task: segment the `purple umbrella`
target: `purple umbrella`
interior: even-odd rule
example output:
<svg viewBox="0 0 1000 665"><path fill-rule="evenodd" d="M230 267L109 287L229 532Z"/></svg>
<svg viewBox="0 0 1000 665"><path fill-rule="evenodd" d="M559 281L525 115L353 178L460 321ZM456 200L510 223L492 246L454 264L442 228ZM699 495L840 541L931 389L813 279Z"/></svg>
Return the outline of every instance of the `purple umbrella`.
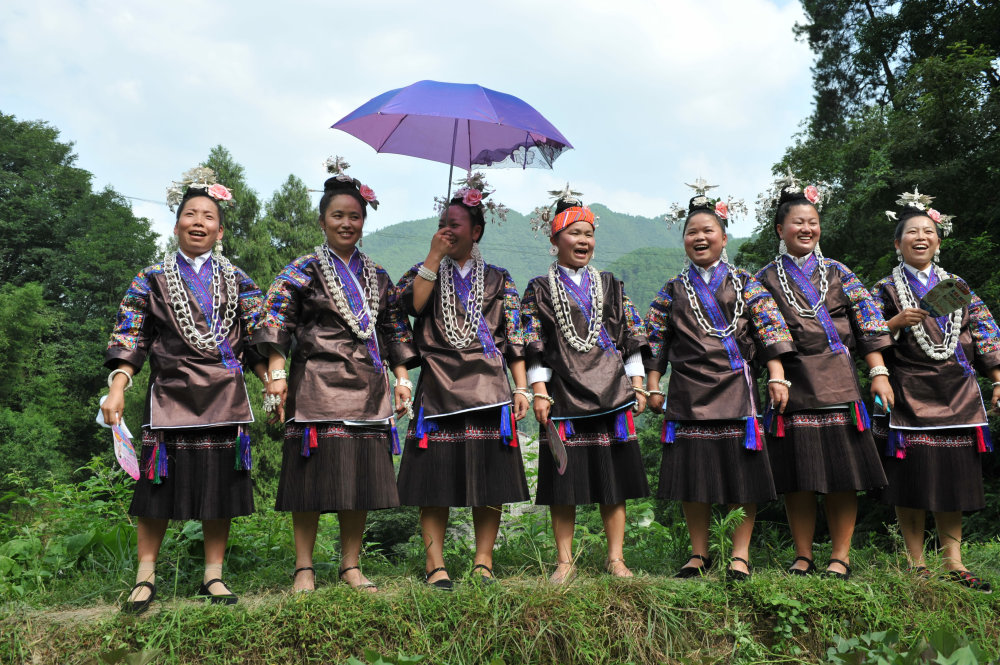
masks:
<svg viewBox="0 0 1000 665"><path fill-rule="evenodd" d="M551 168L554 160L564 151L573 147L559 131L531 106L518 98L473 84L459 84L424 80L406 87L386 92L367 102L332 126L353 135L372 146L376 151L413 156L440 162L470 170L474 167L532 167ZM449 196L451 183L451 171L449 177Z"/></svg>

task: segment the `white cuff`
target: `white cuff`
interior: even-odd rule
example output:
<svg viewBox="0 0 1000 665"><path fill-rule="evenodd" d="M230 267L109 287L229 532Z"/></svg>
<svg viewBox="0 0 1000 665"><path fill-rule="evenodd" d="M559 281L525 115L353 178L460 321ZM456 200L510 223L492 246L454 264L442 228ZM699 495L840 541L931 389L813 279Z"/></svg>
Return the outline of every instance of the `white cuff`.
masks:
<svg viewBox="0 0 1000 665"><path fill-rule="evenodd" d="M636 376L645 377L645 369L642 358L641 352L634 353L625 360L624 364L626 375L630 378Z"/></svg>
<svg viewBox="0 0 1000 665"><path fill-rule="evenodd" d="M527 370L527 382L529 387L538 382L548 383L551 379L553 374L552 369L540 364L532 364Z"/></svg>

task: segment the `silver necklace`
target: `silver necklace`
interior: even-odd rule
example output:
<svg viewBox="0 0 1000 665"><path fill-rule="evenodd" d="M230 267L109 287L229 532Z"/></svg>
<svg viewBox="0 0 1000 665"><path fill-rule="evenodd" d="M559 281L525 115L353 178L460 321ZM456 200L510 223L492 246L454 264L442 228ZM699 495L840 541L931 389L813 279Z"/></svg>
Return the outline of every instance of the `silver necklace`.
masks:
<svg viewBox="0 0 1000 665"><path fill-rule="evenodd" d="M195 324L190 304L177 263L177 253L167 254L163 261L168 297L183 335L192 345L201 350L216 350L227 338L234 321L239 300L238 288L234 266L220 254L212 255L212 291L213 297L211 313L206 313L206 318L210 320L208 333L199 333ZM226 284L227 302L224 314L220 319L221 301L221 285L224 280Z"/></svg>
<svg viewBox="0 0 1000 665"><path fill-rule="evenodd" d="M934 343L929 337L926 327L927 323L923 322L910 328L919 346L929 358L940 361L946 360L954 355L959 339L963 314L963 310L960 308L951 313L944 328L944 341L940 344ZM893 270L893 280L902 308L917 308L919 305L906 277L903 273L904 269L903 265L899 263ZM947 278L947 273L938 266L931 265L940 280Z"/></svg>
<svg viewBox="0 0 1000 665"><path fill-rule="evenodd" d="M334 265L334 255L328 243L315 247L316 254L319 259L320 268L337 310L345 320L356 337L365 341L371 338L375 331L375 320L379 306L379 295L375 265L366 254L359 252L362 264L363 292L364 301L368 308L368 323L363 329L361 325L360 316L353 313L345 295L343 283Z"/></svg>
<svg viewBox="0 0 1000 665"><path fill-rule="evenodd" d="M715 328L707 321L701 308L699 300L690 279L690 268L682 271L684 287L691 307L699 327L709 335L721 338L727 337L734 333L745 308L745 302L742 295L743 285L734 269L730 265L730 271L736 296L736 303L732 322L724 329ZM727 264L722 261L716 269Z"/></svg>
<svg viewBox="0 0 1000 665"><path fill-rule="evenodd" d="M439 269L440 294L445 333L450 344L457 349L463 349L469 346L476 337L481 319L484 289L484 263L477 243L473 243L471 259L474 263L471 284L472 294L466 306L465 322L459 325L457 313L457 297L453 277L453 267L457 264L449 257L445 257L441 262Z"/></svg>
<svg viewBox="0 0 1000 665"><path fill-rule="evenodd" d="M821 282L818 302L810 308L802 308L788 283L787 273L783 265L782 255L775 256L774 261L779 282L787 301L796 311L801 316L807 318L815 318L819 310L824 306L827 293L829 288L826 267L823 262L823 256L816 247L815 253Z"/></svg>
<svg viewBox="0 0 1000 665"><path fill-rule="evenodd" d="M579 337L571 318L569 297L565 288L558 276L558 262L552 262L548 272L548 278L553 307L558 325L564 338L570 346L581 353L585 353L591 350L598 341L603 321L603 287L599 272L589 264L585 267L590 280L589 294L590 298L591 315L587 337Z"/></svg>

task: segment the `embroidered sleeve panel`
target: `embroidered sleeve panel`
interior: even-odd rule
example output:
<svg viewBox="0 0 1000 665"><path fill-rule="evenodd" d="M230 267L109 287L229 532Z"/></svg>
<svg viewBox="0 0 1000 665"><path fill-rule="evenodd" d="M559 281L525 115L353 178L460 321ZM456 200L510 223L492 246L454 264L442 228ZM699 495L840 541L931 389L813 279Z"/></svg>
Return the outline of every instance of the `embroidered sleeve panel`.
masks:
<svg viewBox="0 0 1000 665"><path fill-rule="evenodd" d="M275 279L268 291L263 306L261 318L254 337L254 344L273 343L287 351L290 347L292 337L297 326L298 312L300 306L299 295L302 289L309 285L312 280L311 276L305 272L306 267L318 259L313 252L297 259L287 266Z"/></svg>
<svg viewBox="0 0 1000 665"><path fill-rule="evenodd" d="M863 336L877 336L889 334L888 328L878 305L868 290L856 275L840 262L824 258L825 266L833 266L839 274L845 292L852 305L851 309L854 316L855 329L859 331Z"/></svg>
<svg viewBox="0 0 1000 665"><path fill-rule="evenodd" d="M409 368L418 365L418 354L409 320L402 308L398 290L388 274L381 265L376 264L376 274L379 282L387 284L385 302L381 306L378 318L378 322L382 339L388 351L388 359L391 366L405 365Z"/></svg>
<svg viewBox="0 0 1000 665"><path fill-rule="evenodd" d="M754 276L743 270L738 270L738 274L744 283L743 296L749 307L751 316L751 321L761 345L766 348L775 347L771 349L779 354L791 352L795 350L793 339L777 304L771 294ZM766 355L773 357L774 353Z"/></svg>
<svg viewBox="0 0 1000 665"><path fill-rule="evenodd" d="M611 276L621 295L623 321L625 329L625 343L620 350L626 358L635 353L641 353L644 359L650 356L650 351L648 343L645 322L639 315L634 305L626 294L624 282Z"/></svg>
<svg viewBox="0 0 1000 665"><path fill-rule="evenodd" d="M968 305L969 322L969 328L975 344L975 364L982 372L1000 365L1000 330L988 307L979 296L974 293L963 280L955 275L950 275L958 280L969 289L973 301Z"/></svg>
<svg viewBox="0 0 1000 665"><path fill-rule="evenodd" d="M150 291L149 279L152 275L162 273L162 264L155 264L144 269L134 278L121 301L109 342L106 357L106 366L112 369L117 368L119 361L129 362L138 371L142 366L152 340L147 320L148 302Z"/></svg>
<svg viewBox="0 0 1000 665"><path fill-rule="evenodd" d="M645 362L647 370L664 371L666 363L660 361L661 356L665 356L664 346L667 344L669 335L669 320L672 302L671 284L679 279L679 276L672 279L665 284L654 298L650 305L645 322L651 357Z"/></svg>
<svg viewBox="0 0 1000 665"><path fill-rule="evenodd" d="M420 316L421 312L417 312L413 307L413 295L412 290L414 281L417 276L419 267L424 264L420 261L404 274L396 284L397 297L399 298L404 314L414 317ZM430 305L430 299L425 307Z"/></svg>
<svg viewBox="0 0 1000 665"><path fill-rule="evenodd" d="M544 348L544 343L541 320L539 315L537 301L536 284L539 278L535 278L529 282L521 303L521 326L523 339L529 356L541 354Z"/></svg>
<svg viewBox="0 0 1000 665"><path fill-rule="evenodd" d="M893 284L893 279L891 275L878 281L874 286L871 293L872 299L884 319L886 315L886 308L887 290L889 285Z"/></svg>
<svg viewBox="0 0 1000 665"><path fill-rule="evenodd" d="M506 355L508 362L519 359L523 359L524 353L525 338L521 323L520 307L521 303L520 295L515 283L507 270L496 266L487 265L501 273L503 280L504 313L505 317L507 348Z"/></svg>
<svg viewBox="0 0 1000 665"><path fill-rule="evenodd" d="M239 285L239 305L243 340L249 340L259 327L263 318L264 295L256 284L242 269L235 267L235 271ZM244 351L243 366L250 369L260 362L266 362L266 358L260 354L255 346L251 344L247 344Z"/></svg>

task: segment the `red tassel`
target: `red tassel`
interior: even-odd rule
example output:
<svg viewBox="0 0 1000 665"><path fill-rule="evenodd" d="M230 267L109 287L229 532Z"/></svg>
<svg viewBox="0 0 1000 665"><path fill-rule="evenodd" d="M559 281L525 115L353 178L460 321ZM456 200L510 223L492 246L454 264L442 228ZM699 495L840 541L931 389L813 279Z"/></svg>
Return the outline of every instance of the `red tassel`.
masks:
<svg viewBox="0 0 1000 665"><path fill-rule="evenodd" d="M425 433L420 439L418 444L418 448L422 449L426 449L428 446L428 435Z"/></svg>
<svg viewBox="0 0 1000 665"><path fill-rule="evenodd" d="M779 414L777 417L777 424L776 435L779 439L785 437L785 421L783 415Z"/></svg>
<svg viewBox="0 0 1000 665"><path fill-rule="evenodd" d="M983 453L987 452L985 441L982 431L982 427L977 427L975 428L977 444L977 449L979 453Z"/></svg>
<svg viewBox="0 0 1000 665"><path fill-rule="evenodd" d="M629 408L626 413L626 415L628 430L630 436L635 436L636 434L633 416L631 408Z"/></svg>
<svg viewBox="0 0 1000 665"><path fill-rule="evenodd" d="M510 447L517 448L518 446L518 433L516 421L512 413L511 417L512 433L512 438L510 443Z"/></svg>
<svg viewBox="0 0 1000 665"><path fill-rule="evenodd" d="M865 431L865 427L857 402L853 402L853 408L854 412L857 431L861 432Z"/></svg>
<svg viewBox="0 0 1000 665"><path fill-rule="evenodd" d="M565 425L565 421L560 421L558 427L560 438L564 441L566 440Z"/></svg>
<svg viewBox="0 0 1000 665"><path fill-rule="evenodd" d="M312 448L318 448L317 432L315 427L311 427L309 434L309 446L312 450Z"/></svg>
<svg viewBox="0 0 1000 665"><path fill-rule="evenodd" d="M754 425L757 439L756 444L755 450L759 451L762 450L762 446L764 433L760 424L756 417L754 420Z"/></svg>

